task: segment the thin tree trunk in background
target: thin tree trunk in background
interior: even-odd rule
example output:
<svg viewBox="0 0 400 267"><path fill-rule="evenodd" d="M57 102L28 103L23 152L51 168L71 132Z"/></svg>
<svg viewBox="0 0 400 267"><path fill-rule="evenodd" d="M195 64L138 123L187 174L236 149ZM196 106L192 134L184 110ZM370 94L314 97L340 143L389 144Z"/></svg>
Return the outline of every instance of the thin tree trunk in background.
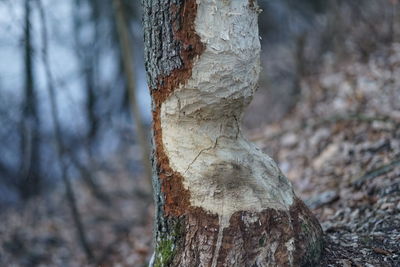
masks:
<svg viewBox="0 0 400 267"><path fill-rule="evenodd" d="M94 78L93 69L89 66L84 69L85 75L85 80L87 93L86 98L87 98L86 109L88 117L89 127L89 129L87 137L89 148L89 153L92 154L93 146L94 141L96 140L98 129L98 121L95 110L96 102L96 96L95 91Z"/></svg>
<svg viewBox="0 0 400 267"><path fill-rule="evenodd" d="M89 153L92 154L98 133L99 127L99 119L96 114L96 105L98 97L99 92L95 93L98 88L96 83L96 79L98 79L98 58L100 57L99 52L99 45L97 42L100 38L100 17L98 3L95 1L89 1L89 5L91 9L91 20L94 25L94 37L90 45L86 50L89 54L87 61L83 66L85 66L85 75L87 95L87 111L89 123L88 139L89 149Z"/></svg>
<svg viewBox="0 0 400 267"><path fill-rule="evenodd" d="M137 140L140 146L142 154L142 160L144 171L148 186L148 192L152 191L151 178L150 148L146 133L145 131L141 113L136 95L135 75L133 67L133 57L132 44L128 27L124 16L123 3L119 0L113 0L113 4L115 12L116 24L121 50L121 54L127 89L129 95L130 105L132 110L132 114L135 125Z"/></svg>
<svg viewBox="0 0 400 267"><path fill-rule="evenodd" d="M156 204L155 252L150 266L297 266L302 265L313 266L319 259L322 248L322 230L316 218L293 192L292 186L273 160L258 149L242 135L240 124L244 109L250 102L256 86L260 69L260 47L257 18L259 11L256 1L170 0L144 0L145 62L152 99L153 115L153 180Z"/></svg>
<svg viewBox="0 0 400 267"><path fill-rule="evenodd" d="M112 202L110 198L103 189L96 181L96 179L92 172L94 172L94 171L87 168L84 164L80 163L78 158L76 157L75 156L71 150L66 150L65 152L68 156L69 159L72 164L78 171L82 179L85 184L89 189L93 195L95 197L104 204L108 206L112 204Z"/></svg>
<svg viewBox="0 0 400 267"><path fill-rule="evenodd" d="M76 226L78 239L89 261L93 261L94 256L86 237L86 232L80 216L75 195L73 188L68 176L67 169L68 167L65 161L65 150L62 139L61 126L59 122L59 118L53 79L52 73L50 67L48 52L48 39L46 19L43 6L42 5L41 0L37 0L42 25L42 43L43 47L42 54L42 58L45 70L47 81L47 90L50 97L51 114L54 125L54 132L56 152L60 166L61 176L63 182L66 190L66 195L71 211L75 226Z"/></svg>
<svg viewBox="0 0 400 267"><path fill-rule="evenodd" d="M25 0L24 51L24 65L25 83L24 100L22 106L21 131L21 160L21 180L19 186L22 198L28 198L39 193L41 185L40 182L40 177L39 128L39 120L37 106L37 96L35 90L32 43L31 32L32 27L31 20L31 0Z"/></svg>
<svg viewBox="0 0 400 267"><path fill-rule="evenodd" d="M83 43L80 39L80 31L82 27L82 21L80 17L79 10L81 7L81 0L76 0L75 5L76 11L74 15L74 34L77 58L80 62L81 70L85 80L86 96L87 103L86 104L86 113L89 127L84 145L85 150L89 156L89 167L92 163L92 152L94 148L94 142L97 136L99 123L95 108L97 100L95 89L95 66L96 64L94 59L98 54L93 47L96 41L94 41L89 44ZM112 202L103 189L97 182L96 178L92 172L84 165L86 164L80 162L71 150L66 151L72 163L79 172L83 180L93 195L99 200L105 204L109 205ZM98 15L98 11L96 10L92 10L92 18L95 25ZM97 28L94 40L97 40L99 34ZM94 9L96 5L90 5L92 9Z"/></svg>
<svg viewBox="0 0 400 267"><path fill-rule="evenodd" d="M296 39L295 60L296 71L293 84L293 90L290 96L292 99L292 104L290 108L291 111L295 107L298 102L301 95L302 88L301 85L302 79L306 77L307 73L307 66L305 56L305 45L307 38L307 32L305 31L298 35Z"/></svg>
<svg viewBox="0 0 400 267"><path fill-rule="evenodd" d="M98 120L95 109L97 100L95 89L95 66L97 63L94 59L99 56L97 52L97 46L96 42L98 37L98 30L94 29L95 35L89 42L87 35L82 38L81 29L88 25L83 25L83 20L86 23L96 25L93 27L98 28L97 17L96 11L93 9L97 6L91 3L91 1L86 1L91 9L91 13L89 22L81 18L80 11L82 7L82 0L75 0L75 10L73 20L73 22L75 49L79 63L81 73L84 78L84 85L86 96L86 106L85 104L87 123L88 127L86 141L88 148L88 152L91 153L93 144L92 143L96 140L98 129Z"/></svg>

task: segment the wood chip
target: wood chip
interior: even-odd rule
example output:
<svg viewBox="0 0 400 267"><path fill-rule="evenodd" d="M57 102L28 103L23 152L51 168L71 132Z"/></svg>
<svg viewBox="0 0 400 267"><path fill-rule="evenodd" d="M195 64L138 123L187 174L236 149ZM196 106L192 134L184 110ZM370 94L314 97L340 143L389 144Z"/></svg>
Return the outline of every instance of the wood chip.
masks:
<svg viewBox="0 0 400 267"><path fill-rule="evenodd" d="M391 252L388 251L377 247L374 247L372 248L374 252L380 254L388 256L391 255Z"/></svg>

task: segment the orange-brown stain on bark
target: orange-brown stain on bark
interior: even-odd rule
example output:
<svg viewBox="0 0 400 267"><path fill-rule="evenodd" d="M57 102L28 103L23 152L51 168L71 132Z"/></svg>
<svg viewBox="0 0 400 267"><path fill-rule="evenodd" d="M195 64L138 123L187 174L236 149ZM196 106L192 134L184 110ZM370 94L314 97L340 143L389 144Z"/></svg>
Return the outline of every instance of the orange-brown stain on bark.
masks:
<svg viewBox="0 0 400 267"><path fill-rule="evenodd" d="M182 67L174 70L167 77L157 77L159 87L151 92L155 107L153 111L153 128L158 174L161 185L161 189L164 194L165 199L164 210L166 216L172 215L177 216L183 215L190 205L190 191L184 188L182 175L174 170L170 167L169 159L166 154L162 139L161 115L160 113L162 104L180 85L185 84L192 74L193 60L203 52L205 48L195 30L195 20L197 12L197 5L196 0L188 0L183 2L181 6L171 6L172 17L176 18L173 22L173 30L174 38L179 41L180 47L180 55L182 62Z"/></svg>

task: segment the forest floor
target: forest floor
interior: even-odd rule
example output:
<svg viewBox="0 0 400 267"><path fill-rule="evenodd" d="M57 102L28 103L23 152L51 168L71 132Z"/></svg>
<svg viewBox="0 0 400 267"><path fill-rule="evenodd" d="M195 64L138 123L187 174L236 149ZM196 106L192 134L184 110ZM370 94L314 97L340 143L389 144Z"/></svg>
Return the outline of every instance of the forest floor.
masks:
<svg viewBox="0 0 400 267"><path fill-rule="evenodd" d="M277 161L282 170L293 183L296 191L317 216L325 232L325 248L321 266L400 266L400 43L388 50L376 52L367 60L349 59L336 64L327 56L319 72L302 80L302 94L295 109L282 120L249 132L249 138L255 142ZM152 251L153 206L149 198L139 193L145 191L145 183L138 177L134 177L122 166L115 166L111 169L100 166L96 174L112 201L111 205L104 204L95 199L79 181L75 182L79 206L90 244L96 257L96 266L145 266ZM0 213L0 266L88 266L84 253L77 241L75 228L62 190L57 189L46 196L31 201L23 207L9 209Z"/></svg>
<svg viewBox="0 0 400 267"><path fill-rule="evenodd" d="M283 120L252 133L252 139L279 163L282 170L294 184L296 191L317 216L326 234L326 246L322 266L400 266L400 43L388 50L378 52L364 62L352 59L339 64L331 63L328 57L320 72L303 80L301 98L295 109Z"/></svg>

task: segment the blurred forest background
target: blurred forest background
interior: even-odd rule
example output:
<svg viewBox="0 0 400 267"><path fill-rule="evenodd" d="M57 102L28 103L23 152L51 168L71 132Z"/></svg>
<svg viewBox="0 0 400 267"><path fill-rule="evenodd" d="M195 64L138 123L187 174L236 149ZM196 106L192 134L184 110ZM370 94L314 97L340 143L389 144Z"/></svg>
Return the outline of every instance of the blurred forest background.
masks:
<svg viewBox="0 0 400 267"><path fill-rule="evenodd" d="M153 210L149 172L151 109L144 67L140 1L116 0L0 0L0 266L81 266L89 264L107 266L145 266L151 252ZM244 127L250 138L274 158L321 221L336 254L328 249L329 263L350 266L369 261L376 266L400 266L399 245L400 205L400 2L396 0L258 0L262 12L259 19L263 51L259 88L244 118Z"/></svg>

